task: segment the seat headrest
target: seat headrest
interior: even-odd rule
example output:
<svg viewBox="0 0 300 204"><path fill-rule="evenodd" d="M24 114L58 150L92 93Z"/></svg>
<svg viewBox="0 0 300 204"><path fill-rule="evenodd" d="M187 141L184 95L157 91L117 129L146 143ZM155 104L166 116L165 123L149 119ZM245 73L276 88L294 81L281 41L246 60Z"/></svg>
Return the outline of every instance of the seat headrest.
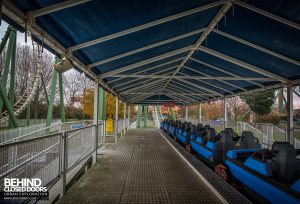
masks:
<svg viewBox="0 0 300 204"><path fill-rule="evenodd" d="M207 136L209 140L214 138L216 135L215 129L213 128L208 128L207 131Z"/></svg>
<svg viewBox="0 0 300 204"><path fill-rule="evenodd" d="M243 131L241 137L241 142L255 142L257 141L255 137L251 131Z"/></svg>
<svg viewBox="0 0 300 204"><path fill-rule="evenodd" d="M202 124L198 124L197 127L197 131L201 131L199 130L204 127L203 126Z"/></svg>
<svg viewBox="0 0 300 204"><path fill-rule="evenodd" d="M225 131L227 131L231 134L234 135L234 130L231 128L225 128Z"/></svg>
<svg viewBox="0 0 300 204"><path fill-rule="evenodd" d="M224 130L226 131L221 131L220 133L222 143L223 142L232 142L233 140L233 135L230 131Z"/></svg>

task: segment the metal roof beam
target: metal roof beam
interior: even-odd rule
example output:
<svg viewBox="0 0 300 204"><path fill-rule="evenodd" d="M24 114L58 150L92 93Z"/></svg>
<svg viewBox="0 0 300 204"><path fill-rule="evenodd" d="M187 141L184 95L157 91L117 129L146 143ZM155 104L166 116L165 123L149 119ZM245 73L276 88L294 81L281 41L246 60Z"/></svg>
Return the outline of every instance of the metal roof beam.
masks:
<svg viewBox="0 0 300 204"><path fill-rule="evenodd" d="M224 95L220 93L207 88L201 86L197 84L191 82L184 79L176 79L182 82L198 88L206 91L212 93L216 94L220 96L222 96Z"/></svg>
<svg viewBox="0 0 300 204"><path fill-rule="evenodd" d="M238 42L256 49L271 55L276 57L294 64L300 66L300 62L296 60L290 58L286 56L280 54L271 50L265 48L258 45L245 40L235 36L219 30L215 29L212 31L223 36L231 39Z"/></svg>
<svg viewBox="0 0 300 204"><path fill-rule="evenodd" d="M216 15L212 20L206 30L203 32L194 45L194 49L189 52L186 56L185 58L174 72L173 75L174 76L177 74L182 67L191 57L194 53L195 49L197 49L203 42L207 38L210 33L215 27L218 23L221 20L231 7L232 6L232 2L231 1L227 1L222 7ZM172 79L169 79L165 85L164 89L165 89Z"/></svg>
<svg viewBox="0 0 300 204"><path fill-rule="evenodd" d="M252 71L266 76L277 80L286 83L288 83L291 82L287 79L278 75L263 69L252 65L237 59L224 54L219 52L203 46L199 46L199 48L198 49L204 52L214 56L218 58L220 58L224 60L232 63L245 68ZM252 80L254 79L250 79L248 80Z"/></svg>
<svg viewBox="0 0 300 204"><path fill-rule="evenodd" d="M130 78L128 77L135 78L139 78L158 79L185 79L204 80L208 80L206 79L215 80L227 80L231 81L242 80L246 80L267 81L277 81L277 78L270 78L264 77L266 78L256 77L223 77L205 76L192 76L184 74L184 76L180 76L164 75L152 75L154 74L146 75L127 75L117 74L110 77L117 77ZM183 74L182 72L181 74Z"/></svg>
<svg viewBox="0 0 300 204"><path fill-rule="evenodd" d="M218 81L225 84L236 88L242 90L246 91L247 90L243 88L234 84L227 82L223 80L216 80ZM203 75L211 77L211 75L206 74L202 72L199 72L199 71L185 65L186 66L182 66L185 68L199 74L203 74Z"/></svg>
<svg viewBox="0 0 300 204"><path fill-rule="evenodd" d="M174 94L176 96L187 96L191 97L196 95L193 95L193 93L185 94L181 93L183 92L178 93L178 90L174 88L175 89L171 89L174 87L169 87L165 89L166 93L170 94ZM205 98L203 99L207 99L208 98L203 95L199 95L199 94L195 96L202 98L201 99Z"/></svg>
<svg viewBox="0 0 300 204"><path fill-rule="evenodd" d="M186 92L188 92L192 93L194 91L189 91L191 88L191 86L189 85L187 85L182 82L178 82L175 80L174 80L171 82L178 85L178 87L173 86L175 85L169 84L167 88L166 86L166 89L171 89L169 88L173 89L172 88L176 90L180 88L181 89ZM201 88L197 87L192 88L195 89L196 89L196 91L194 90L195 93L197 91L199 93L204 93L202 88L200 87ZM181 86L186 88L186 90L182 88L181 87ZM209 99L205 96L202 96L207 99ZM209 92L209 94L215 94L210 92ZM217 94L215 95L219 96L221 95Z"/></svg>
<svg viewBox="0 0 300 204"><path fill-rule="evenodd" d="M211 83L207 82L203 80L197 80L205 84L207 84L207 85L218 89L224 91L228 93L232 93L230 94L235 93L229 90L215 85ZM178 72L181 74L185 76L190 76L182 72ZM208 75L207 77L212 77ZM220 81L222 80L218 80L216 81Z"/></svg>
<svg viewBox="0 0 300 204"><path fill-rule="evenodd" d="M122 54L111 57L88 65L89 68L93 67L110 62L127 56L131 55L147 50L172 42L188 37L189 37L202 32L206 29L204 28L184 34L180 35L169 39L158 42L144 47L139 48L135 50L130 51Z"/></svg>
<svg viewBox="0 0 300 204"><path fill-rule="evenodd" d="M145 71L149 71L154 69L159 68L172 63L179 61L183 59L183 58L184 57L180 58L166 62L156 66L147 68L145 69L143 69L137 72L135 72L135 74L139 74L145 72ZM121 78L117 79L114 79L108 82L110 83L115 82L123 79Z"/></svg>
<svg viewBox="0 0 300 204"><path fill-rule="evenodd" d="M135 79L132 80L128 81L127 81L123 83L118 84L115 86L113 87L115 88L126 85L127 84L138 81L139 80L141 79L139 78ZM157 74L162 73L166 71L171 70L177 67L175 66L165 69L161 70L157 72L151 73L153 74ZM127 77L130 78L130 77L131 76Z"/></svg>
<svg viewBox="0 0 300 204"><path fill-rule="evenodd" d="M123 94L121 92L120 96L121 95L125 97L128 95L145 95L149 94L158 95L163 95L167 93L170 95L181 95L185 96L183 95L192 96L207 96L205 95L217 96L213 94L204 94L192 93L188 93L184 92L186 93L181 92L177 93L168 93L167 90L169 89L166 89L166 92L134 92ZM173 91L172 89L171 91Z"/></svg>
<svg viewBox="0 0 300 204"><path fill-rule="evenodd" d="M234 74L231 72L227 71L223 69L210 64L200 60L194 58L190 58L191 60L195 62L203 65L213 69L224 73L231 76L236 77L241 77L241 76ZM250 81L248 81L248 82L258 86L262 87L264 86L256 82Z"/></svg>
<svg viewBox="0 0 300 204"><path fill-rule="evenodd" d="M73 46L69 48L70 51L74 51L80 49L93 45L107 41L113 39L133 33L142 30L152 27L171 21L196 13L221 5L225 2L227 1L223 0L220 0L222 1L219 1L202 6L183 12L173 15L163 18L144 24L115 33L105 36L86 42Z"/></svg>
<svg viewBox="0 0 300 204"><path fill-rule="evenodd" d="M234 3L236 4L247 9L262 15L272 19L281 23L289 26L294 28L298 30L300 30L300 25L296 23L281 17L265 10L259 8L247 3L245 3L241 1L238 1Z"/></svg>
<svg viewBox="0 0 300 204"><path fill-rule="evenodd" d="M129 93L131 91L137 90L144 87L148 87L152 85L152 86L156 84L161 83L167 79L161 79L159 80L153 81L149 83L145 84L141 86L136 86L133 88L127 89L122 93Z"/></svg>
<svg viewBox="0 0 300 204"><path fill-rule="evenodd" d="M144 65L159 61L160 60L170 57L171 57L178 54L186 52L194 48L192 47L194 46L188 46L181 48L164 54L148 59L132 64L124 67L118 68L112 71L107 72L101 75L100 74L100 78L106 78L111 76L114 75L130 70Z"/></svg>
<svg viewBox="0 0 300 204"><path fill-rule="evenodd" d="M32 12L33 17L37 17L52 13L58 11L75 6L81 4L91 1L92 0L66 0L66 1L45 7L35 10L29 12Z"/></svg>

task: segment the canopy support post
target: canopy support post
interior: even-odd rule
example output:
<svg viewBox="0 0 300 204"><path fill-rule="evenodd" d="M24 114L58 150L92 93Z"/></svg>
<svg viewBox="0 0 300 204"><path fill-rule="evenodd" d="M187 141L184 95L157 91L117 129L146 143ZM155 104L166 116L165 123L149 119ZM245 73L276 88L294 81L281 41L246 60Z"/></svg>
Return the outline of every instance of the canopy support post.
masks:
<svg viewBox="0 0 300 204"><path fill-rule="evenodd" d="M294 144L293 125L293 89L292 85L288 85L287 88L287 120L287 141L291 143L292 144Z"/></svg>
<svg viewBox="0 0 300 204"><path fill-rule="evenodd" d="M228 114L227 107L227 100L226 96L223 100L224 110L224 119L223 117L224 120L224 124L223 122L224 129L227 128L228 118L227 112Z"/></svg>
<svg viewBox="0 0 300 204"><path fill-rule="evenodd" d="M185 106L185 120L188 121L188 106Z"/></svg>
<svg viewBox="0 0 300 204"><path fill-rule="evenodd" d="M49 127L51 124L53 109L54 101L56 90L57 74L57 72L55 68L53 68L52 75L52 80L50 96L49 100L49 104L47 114L46 127ZM59 62L58 58L56 56L55 60L55 64Z"/></svg>
<svg viewBox="0 0 300 204"><path fill-rule="evenodd" d="M138 109L137 120L137 128L140 128L140 125L141 113L142 106L140 105L138 105Z"/></svg>
<svg viewBox="0 0 300 204"><path fill-rule="evenodd" d="M16 58L16 48L17 34L15 29L14 32L14 37L12 38L13 42L13 48L11 54L10 63L11 67L10 72L10 81L9 98L10 102L12 106L13 107L15 99L14 93L15 83L15 76ZM12 122L11 115L9 118L8 127L11 128L15 127L13 123Z"/></svg>
<svg viewBox="0 0 300 204"><path fill-rule="evenodd" d="M144 106L144 128L147 128L147 120L148 110L148 106Z"/></svg>

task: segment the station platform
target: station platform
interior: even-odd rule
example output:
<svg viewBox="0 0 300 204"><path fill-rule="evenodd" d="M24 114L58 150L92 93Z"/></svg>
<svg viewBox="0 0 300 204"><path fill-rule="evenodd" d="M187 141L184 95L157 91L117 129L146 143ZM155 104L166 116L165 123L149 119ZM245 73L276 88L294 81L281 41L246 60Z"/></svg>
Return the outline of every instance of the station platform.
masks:
<svg viewBox="0 0 300 204"><path fill-rule="evenodd" d="M97 163L70 188L59 203L166 203L250 203L245 197L218 177L208 168L195 157L161 131L157 129L148 128L146 129L131 129L118 143L106 146L98 152Z"/></svg>

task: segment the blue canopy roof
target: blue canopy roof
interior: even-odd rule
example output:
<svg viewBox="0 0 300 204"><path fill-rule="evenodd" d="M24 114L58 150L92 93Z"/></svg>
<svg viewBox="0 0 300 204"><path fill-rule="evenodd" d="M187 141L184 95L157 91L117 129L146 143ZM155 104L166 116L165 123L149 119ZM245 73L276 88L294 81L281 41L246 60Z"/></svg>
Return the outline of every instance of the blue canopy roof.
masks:
<svg viewBox="0 0 300 204"><path fill-rule="evenodd" d="M168 101L174 101L179 104L191 104L237 94L247 91L269 88L274 88L286 85L297 85L300 78L300 2L296 0L267 0L263 1L255 0L242 1L184 0L157 0L153 1L143 0L80 0L76 1L44 0L25 1L21 0L12 0L10 4L5 1L4 5L8 11L4 10L4 19L15 24L24 29L25 25L23 21L27 17L27 28L38 39L46 44L50 50L55 50L76 62L76 66L94 79L99 79L101 84L107 89L119 95L122 99L134 104L158 104Z"/></svg>

